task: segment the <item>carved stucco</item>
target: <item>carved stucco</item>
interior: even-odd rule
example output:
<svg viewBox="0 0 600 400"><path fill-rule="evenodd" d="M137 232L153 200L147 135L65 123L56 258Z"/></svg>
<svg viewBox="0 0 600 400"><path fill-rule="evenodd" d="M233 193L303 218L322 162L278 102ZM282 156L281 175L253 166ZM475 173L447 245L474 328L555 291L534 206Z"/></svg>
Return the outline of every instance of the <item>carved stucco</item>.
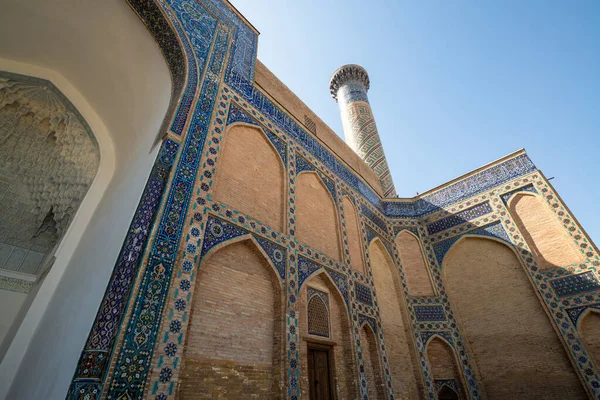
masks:
<svg viewBox="0 0 600 400"><path fill-rule="evenodd" d="M53 248L64 233L92 182L99 165L99 149L89 129L60 92L48 81L0 72L0 267L34 274L39 267L41 259ZM23 266L18 259L32 256L36 265Z"/></svg>

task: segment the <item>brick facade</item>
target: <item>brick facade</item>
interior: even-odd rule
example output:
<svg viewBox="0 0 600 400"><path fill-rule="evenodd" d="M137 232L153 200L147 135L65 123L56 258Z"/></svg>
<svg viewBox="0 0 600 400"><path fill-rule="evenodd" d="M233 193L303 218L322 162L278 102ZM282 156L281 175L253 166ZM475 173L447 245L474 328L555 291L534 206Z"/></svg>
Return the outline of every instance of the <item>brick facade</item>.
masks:
<svg viewBox="0 0 600 400"><path fill-rule="evenodd" d="M110 318L122 318L121 330L106 340L110 360L95 358L94 348L85 348L68 398L113 399L123 395L160 400L209 397L308 398L309 385L307 353L310 345L331 350L333 388L338 399L436 399L445 384L449 389L454 379L462 398L600 398L597 338L600 334L595 311L600 303L598 250L547 180L522 150L411 199L386 199L378 176L256 58L257 31L227 3L218 0L172 1L155 5L181 43L181 49L203 74L189 67L188 84L167 135L179 145L164 197L147 243L133 250L141 260L126 308ZM308 289L322 292L327 300L330 337L308 332ZM99 314L90 337L103 336L104 314ZM146 6L133 1L137 11Z"/></svg>

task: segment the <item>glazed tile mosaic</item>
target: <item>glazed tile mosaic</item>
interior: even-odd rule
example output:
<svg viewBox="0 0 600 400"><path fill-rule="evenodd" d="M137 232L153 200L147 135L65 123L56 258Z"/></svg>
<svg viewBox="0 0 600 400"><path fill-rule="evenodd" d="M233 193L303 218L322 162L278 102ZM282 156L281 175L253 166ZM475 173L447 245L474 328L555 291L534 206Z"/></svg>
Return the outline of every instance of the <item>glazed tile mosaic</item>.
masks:
<svg viewBox="0 0 600 400"><path fill-rule="evenodd" d="M486 202L468 209L446 218L434 222L427 225L427 230L429 235L432 235L442 231L472 220L481 216L492 212L492 209L488 202Z"/></svg>
<svg viewBox="0 0 600 400"><path fill-rule="evenodd" d="M418 322L427 321L445 321L446 317L443 306L433 305L429 306L424 305L420 306L414 306L415 315Z"/></svg>
<svg viewBox="0 0 600 400"><path fill-rule="evenodd" d="M558 297L564 297L596 290L600 289L600 283L597 277L591 271L580 274L572 275L562 278L551 280L550 284L556 293Z"/></svg>
<svg viewBox="0 0 600 400"><path fill-rule="evenodd" d="M105 295L78 364L68 399L174 399L182 382L181 369L198 269L204 259L232 241L253 240L275 268L284 292L285 338L284 397L295 400L302 397L300 364L301 344L298 297L303 284L316 274L327 274L344 300L351 328L358 392L363 400L369 398L360 334L361 327L368 323L377 337L387 398L399 398L394 392L386 345L368 252L369 244L378 237L398 269L411 333L417 356L424 397L434 400L443 385L459 390L455 380L434 380L425 353L426 343L437 335L453 347L465 382L466 396L472 399L485 398L472 366L473 358L448 299L441 270L446 253L462 236L475 235L499 240L515 249L560 334L589 393L600 396L600 378L577 333L577 319L590 308L599 310L598 252L524 152L519 152L418 198L398 200L383 199L342 160L253 83L259 34L229 3L218 0L160 0L156 2L128 1L150 30L168 60L174 80L173 99L168 116L171 138L164 141L127 235ZM287 175L286 185L287 223L281 233L213 199L213 180L228 126L238 122L260 127L283 161ZM342 196L348 196L355 205L363 240L361 244L369 268L365 275L298 242L295 235L296 177L301 172L316 172L331 195L344 226ZM542 196L587 258L584 263L560 270L540 272L506 205L514 194L523 191ZM436 296L410 297L404 271L394 238L404 229L421 240ZM363 82L359 92L351 83L340 93L350 104L367 100ZM307 301L317 295L328 308L328 295L308 286ZM321 313L315 321L322 324L310 332L326 337ZM341 229L341 240L348 255L347 229ZM362 137L367 144L375 135Z"/></svg>

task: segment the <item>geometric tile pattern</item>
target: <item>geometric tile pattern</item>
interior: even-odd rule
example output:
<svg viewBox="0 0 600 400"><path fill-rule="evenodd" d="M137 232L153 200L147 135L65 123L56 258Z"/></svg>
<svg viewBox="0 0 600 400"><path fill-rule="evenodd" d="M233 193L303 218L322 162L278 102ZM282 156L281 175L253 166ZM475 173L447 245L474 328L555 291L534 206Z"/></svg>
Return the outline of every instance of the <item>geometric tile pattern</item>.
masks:
<svg viewBox="0 0 600 400"><path fill-rule="evenodd" d="M367 206L363 204L360 206L364 216L365 216L374 224L384 232L387 234L389 233L387 226L387 223L375 213Z"/></svg>
<svg viewBox="0 0 600 400"><path fill-rule="evenodd" d="M221 219L209 215L205 232L205 235L200 255L203 256L214 247L219 244L240 236L249 235L253 236L257 242L269 257L278 272L280 278L285 282L286 270L286 249L283 247L250 232L245 229Z"/></svg>
<svg viewBox="0 0 600 400"><path fill-rule="evenodd" d="M285 142L277 136L267 129L256 120L249 115L237 105L233 102L230 104L230 108L227 121L227 125L237 122L243 122L251 124L260 127L279 154L285 166L287 163L287 146Z"/></svg>
<svg viewBox="0 0 600 400"><path fill-rule="evenodd" d="M148 250L139 278L140 286L129 301L130 319L120 324L124 338L121 349L109 341L105 350L99 351L86 347L77 369L82 378L73 382L69 398L142 398L146 390L151 399L172 399L175 394L177 367L157 343L166 333L183 336L184 317L171 321L167 315L175 308L183 309L188 297L175 295L166 300L170 285L177 291L180 287L177 274L188 266L174 266L174 259L198 259L211 247L203 242L220 243L219 228L212 232L215 218L201 213L186 215L200 160L206 161L204 154L218 155L218 146L204 145L209 127L222 136L223 121L241 121L261 126L291 171L298 158L285 155L303 152L304 162L318 172L340 208L336 190L351 192L361 213L382 231L378 234L366 226L365 234L369 239L379 235L390 254L395 255L385 219L362 208L366 200L387 217L413 219L392 221L396 234L399 226L405 227L422 239L439 298L409 299L411 326L417 344L427 396L433 400L435 383L426 364L421 341L437 334L455 346L470 398L481 398L457 324L447 300L436 259L441 264L444 254L460 236L433 243L428 241L427 229L414 219L443 209L479 194L490 203L499 221L460 234L478 234L499 238L518 248L543 299L553 314L573 359L581 360L586 350L574 348L572 320L580 307L598 307L600 294L579 292L557 301L550 279L558 277L534 270L535 265L528 261L527 244L516 239L510 216L502 213L502 191L496 191L496 186L526 175L518 184L529 185L536 168L525 154L514 157L413 201L381 200L363 180L253 84L254 66L256 58L257 35L226 3L219 0L159 0L155 3L129 0L163 48L177 44L176 52L186 51L187 66L178 61L178 68L188 74L182 81L185 85L170 129L176 134L180 133L183 141L173 153L180 156L175 171L166 170L165 177L173 180L161 202L162 193L153 197L163 209L152 226L157 237L148 238L150 230L134 230L134 223L145 199L141 202L127 237L140 238L126 243L119 260L124 256L133 264L132 271L137 274L144 248ZM377 307L366 304L365 288L370 290L371 301L375 304L371 275L364 277L313 252L299 249L292 232L274 243L257 234L247 223L243 227L219 219L223 235L251 234L271 260L287 283L287 312L288 398L299 399L297 298L301 284L313 273L324 268L346 301L354 329L366 321L375 329L380 323ZM532 188L547 197L558 217L570 219L565 224L578 246L589 246L584 233L540 178ZM592 392L597 396L598 375L588 361L577 361L577 366ZM189 247L190 240L182 236L182 224L198 218L199 232L196 247ZM239 96L249 104L229 107L227 97L217 100L222 75L236 103ZM377 332L389 397L393 396L383 335ZM127 302L130 297L116 296L110 282L105 299ZM160 293L149 290L148 279L160 283L164 289ZM358 329L353 335L357 354L362 354ZM361 397L366 396L366 382L360 371ZM103 381L103 371L116 371L111 381ZM161 330L161 317L165 319L169 332ZM295 179L291 176L288 193L293 193ZM117 265L111 281L118 278L121 271ZM148 367L151 359L154 372L148 378ZM161 7L157 14L143 11ZM199 91L198 86L199 76L205 77ZM400 270L403 288L406 294L406 283ZM286 146L283 152L274 137ZM210 186L201 189L210 195ZM363 367L362 360L358 356L357 365ZM588 247L585 254L596 254ZM161 28L169 31L161 37ZM169 42L173 34L179 37ZM365 252L369 241L362 246Z"/></svg>
<svg viewBox="0 0 600 400"><path fill-rule="evenodd" d="M371 291L369 287L357 282L355 284L355 289L356 299L364 304L371 306L373 305L373 300Z"/></svg>
<svg viewBox="0 0 600 400"><path fill-rule="evenodd" d="M446 331L421 331L421 338L423 343L427 345L427 343L431 337L436 335L439 336L444 339L450 344L452 344L452 338L450 332Z"/></svg>
<svg viewBox="0 0 600 400"><path fill-rule="evenodd" d="M492 209L488 201L450 216L434 222L427 225L427 230L429 235L434 234L479 217L492 212Z"/></svg>
<svg viewBox="0 0 600 400"><path fill-rule="evenodd" d="M374 333L377 334L377 326L376 321L374 318L367 316L363 314L359 314L359 324L361 327L364 323L368 323L371 327L372 328Z"/></svg>
<svg viewBox="0 0 600 400"><path fill-rule="evenodd" d="M89 394L100 390L100 384L106 375L108 358L114 345L118 330L125 312L125 308L136 276L140 265L142 253L164 193L171 170L175 156L179 148L179 144L167 138L163 143L135 213L122 249L118 257L105 294L78 364L68 397L78 397L82 394Z"/></svg>
<svg viewBox="0 0 600 400"><path fill-rule="evenodd" d="M414 306L415 314L417 321L421 322L422 321L446 321L446 316L443 305L417 305L419 306Z"/></svg>
<svg viewBox="0 0 600 400"><path fill-rule="evenodd" d="M510 241L506 232L500 222L494 222L494 223L481 227L476 228L457 236L450 238L434 244L434 251L440 267L442 266L442 262L445 255L455 242L459 240L463 236L467 234L472 235L477 235L493 237L504 241L510 244Z"/></svg>
<svg viewBox="0 0 600 400"><path fill-rule="evenodd" d="M577 326L578 320L581 315L589 308L600 310L600 303L596 303L598 304L590 304L588 305L571 308L565 309L574 326Z"/></svg>
<svg viewBox="0 0 600 400"><path fill-rule="evenodd" d="M528 184L528 185L518 188L507 193L501 195L501 198L504 204L507 205L509 200L513 195L517 193L522 192L538 193L533 184Z"/></svg>
<svg viewBox="0 0 600 400"><path fill-rule="evenodd" d="M383 203L383 209L386 216L391 217L420 217L476 195L523 175L530 173L537 169L526 154L522 154L475 174L456 183L447 186L431 194L425 196L413 202L392 202L390 201Z"/></svg>
<svg viewBox="0 0 600 400"><path fill-rule="evenodd" d="M600 289L600 282L593 272L589 271L581 274L570 275L566 277L561 278L550 281L550 284L556 293L558 297L564 297L583 293Z"/></svg>

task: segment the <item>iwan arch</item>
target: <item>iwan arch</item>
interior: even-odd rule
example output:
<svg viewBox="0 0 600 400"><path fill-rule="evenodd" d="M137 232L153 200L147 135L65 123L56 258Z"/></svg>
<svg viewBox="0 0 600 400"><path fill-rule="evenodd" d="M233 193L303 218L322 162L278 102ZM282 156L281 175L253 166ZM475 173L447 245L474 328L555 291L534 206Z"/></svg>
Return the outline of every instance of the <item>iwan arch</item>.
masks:
<svg viewBox="0 0 600 400"><path fill-rule="evenodd" d="M600 398L600 294L598 250L545 177L522 149L412 199L397 199L368 99L369 77L363 68L350 64L334 72L329 90L340 106L348 146L256 59L258 32L233 6L220 0L111 1L64 4L9 2L0 16L0 145L3 210L0 238L1 330L0 399L174 399L229 398L401 399Z"/></svg>

